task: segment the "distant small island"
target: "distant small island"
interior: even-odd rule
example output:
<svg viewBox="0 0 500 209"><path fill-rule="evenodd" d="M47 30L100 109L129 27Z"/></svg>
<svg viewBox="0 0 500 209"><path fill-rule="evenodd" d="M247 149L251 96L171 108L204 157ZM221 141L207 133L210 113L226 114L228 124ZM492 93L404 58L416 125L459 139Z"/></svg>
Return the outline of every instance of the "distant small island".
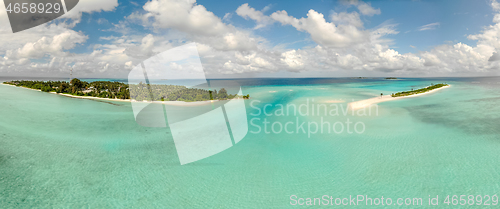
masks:
<svg viewBox="0 0 500 209"><path fill-rule="evenodd" d="M398 78L395 77L388 77L384 79L390 80L394 80Z"/></svg>
<svg viewBox="0 0 500 209"><path fill-rule="evenodd" d="M395 97L400 97L413 95L423 93L436 89L446 86L448 86L448 84L436 84L434 85L430 84L432 85L424 88L423 88L415 90L412 89L411 91L404 91L402 92L394 93L390 96Z"/></svg>
<svg viewBox="0 0 500 209"><path fill-rule="evenodd" d="M250 95L246 95L228 94L226 89L222 88L219 91L194 88L189 88L179 85L168 85L146 84L141 82L138 84L127 84L119 82L105 81L99 81L87 82L74 78L69 83L65 81L29 81L21 80L2 82L5 84L28 88L45 92L49 92L68 96L86 98L101 98L136 101L178 101L191 102L216 100L239 99L249 99Z"/></svg>

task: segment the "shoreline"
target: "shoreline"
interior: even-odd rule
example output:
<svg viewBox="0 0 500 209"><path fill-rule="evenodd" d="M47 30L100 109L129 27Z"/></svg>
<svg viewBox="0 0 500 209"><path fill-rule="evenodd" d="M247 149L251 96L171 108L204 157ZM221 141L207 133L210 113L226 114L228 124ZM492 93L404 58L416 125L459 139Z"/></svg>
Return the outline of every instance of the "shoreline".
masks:
<svg viewBox="0 0 500 209"><path fill-rule="evenodd" d="M130 102L149 103L162 104L176 106L197 106L210 104L216 102L223 101L227 101L225 100L218 100L196 101L192 102L178 101L139 101L128 99L115 99L105 98L86 96L79 96L67 94L52 92L45 92L48 93L64 96L72 98L84 99L93 100L101 100L119 102ZM17 86L8 84L0 83L0 84L8 86L16 87L20 87L25 89L37 91L42 92L41 90L37 89L33 89L21 86ZM234 99L229 99L232 100L236 100ZM240 99L242 98L238 98L236 99Z"/></svg>
<svg viewBox="0 0 500 209"><path fill-rule="evenodd" d="M414 97L418 96L425 95L435 92L439 90L447 88L452 86L449 83L448 86L444 86L440 88L434 89L427 92L412 95L406 96L397 97L393 97L390 95L386 95L381 97L379 96L373 98L362 100L357 101L349 103L348 106L351 110L356 110L368 107L372 105L377 104L383 102L396 100L404 98Z"/></svg>

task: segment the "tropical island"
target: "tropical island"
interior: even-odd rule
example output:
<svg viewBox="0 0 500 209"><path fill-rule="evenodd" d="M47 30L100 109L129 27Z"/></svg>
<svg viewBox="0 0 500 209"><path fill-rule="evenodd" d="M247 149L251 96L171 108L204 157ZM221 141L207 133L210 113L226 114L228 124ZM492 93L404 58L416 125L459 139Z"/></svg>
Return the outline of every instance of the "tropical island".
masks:
<svg viewBox="0 0 500 209"><path fill-rule="evenodd" d="M431 84L430 86L423 88L415 90L399 92L398 93L394 93L390 95L385 95L381 94L381 95L373 98L357 101L349 103L348 105L351 110L355 110L365 108L378 103L395 100L398 99L411 97L423 95L440 90L451 86L448 84Z"/></svg>
<svg viewBox="0 0 500 209"><path fill-rule="evenodd" d="M2 82L5 84L10 85L59 94L67 96L82 98L103 98L120 100L139 101L179 101L190 102L215 100L240 99L250 99L249 95L228 94L227 89L221 88L218 92L216 89L212 90L193 88L189 88L179 85L168 85L146 84L141 82L138 84L129 84L113 81L98 81L88 82L73 78L70 82L62 81L29 81L21 80Z"/></svg>
<svg viewBox="0 0 500 209"><path fill-rule="evenodd" d="M406 91L395 93L394 93L390 96L395 97L400 97L407 96L424 93L436 89L446 86L450 86L447 84L436 84L434 85L430 84L432 85L424 88L408 91Z"/></svg>
<svg viewBox="0 0 500 209"><path fill-rule="evenodd" d="M388 77L384 79L388 80L396 80L398 78L394 77Z"/></svg>

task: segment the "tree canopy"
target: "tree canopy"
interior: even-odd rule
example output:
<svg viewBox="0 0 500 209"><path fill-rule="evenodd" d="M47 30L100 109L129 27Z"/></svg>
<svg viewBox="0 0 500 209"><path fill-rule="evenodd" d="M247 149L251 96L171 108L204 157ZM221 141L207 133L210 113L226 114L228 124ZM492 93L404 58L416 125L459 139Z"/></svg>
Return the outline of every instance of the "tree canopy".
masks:
<svg viewBox="0 0 500 209"><path fill-rule="evenodd" d="M434 85L430 84L432 85L424 88L408 91L399 92L391 95L393 96L391 97L397 97L406 96L423 93L430 91L434 89L440 88L446 86L448 86L448 84L436 84Z"/></svg>

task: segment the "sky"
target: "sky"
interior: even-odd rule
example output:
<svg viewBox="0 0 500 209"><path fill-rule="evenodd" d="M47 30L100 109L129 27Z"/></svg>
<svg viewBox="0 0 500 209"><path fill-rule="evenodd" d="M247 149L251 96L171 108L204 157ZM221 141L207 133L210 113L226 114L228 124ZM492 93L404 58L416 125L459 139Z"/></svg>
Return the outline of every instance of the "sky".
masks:
<svg viewBox="0 0 500 209"><path fill-rule="evenodd" d="M129 72L143 61L159 53L191 43L195 43L207 78L297 77L349 77L353 76L374 77L437 77L500 76L500 16L500 4L495 0L394 1L390 0L365 1L355 0L331 1L263 1L156 0L150 1L80 0L76 7L58 19L17 33L12 33L3 1L0 0L0 76L69 77L69 69L73 69L73 76L84 78L126 78Z"/></svg>

